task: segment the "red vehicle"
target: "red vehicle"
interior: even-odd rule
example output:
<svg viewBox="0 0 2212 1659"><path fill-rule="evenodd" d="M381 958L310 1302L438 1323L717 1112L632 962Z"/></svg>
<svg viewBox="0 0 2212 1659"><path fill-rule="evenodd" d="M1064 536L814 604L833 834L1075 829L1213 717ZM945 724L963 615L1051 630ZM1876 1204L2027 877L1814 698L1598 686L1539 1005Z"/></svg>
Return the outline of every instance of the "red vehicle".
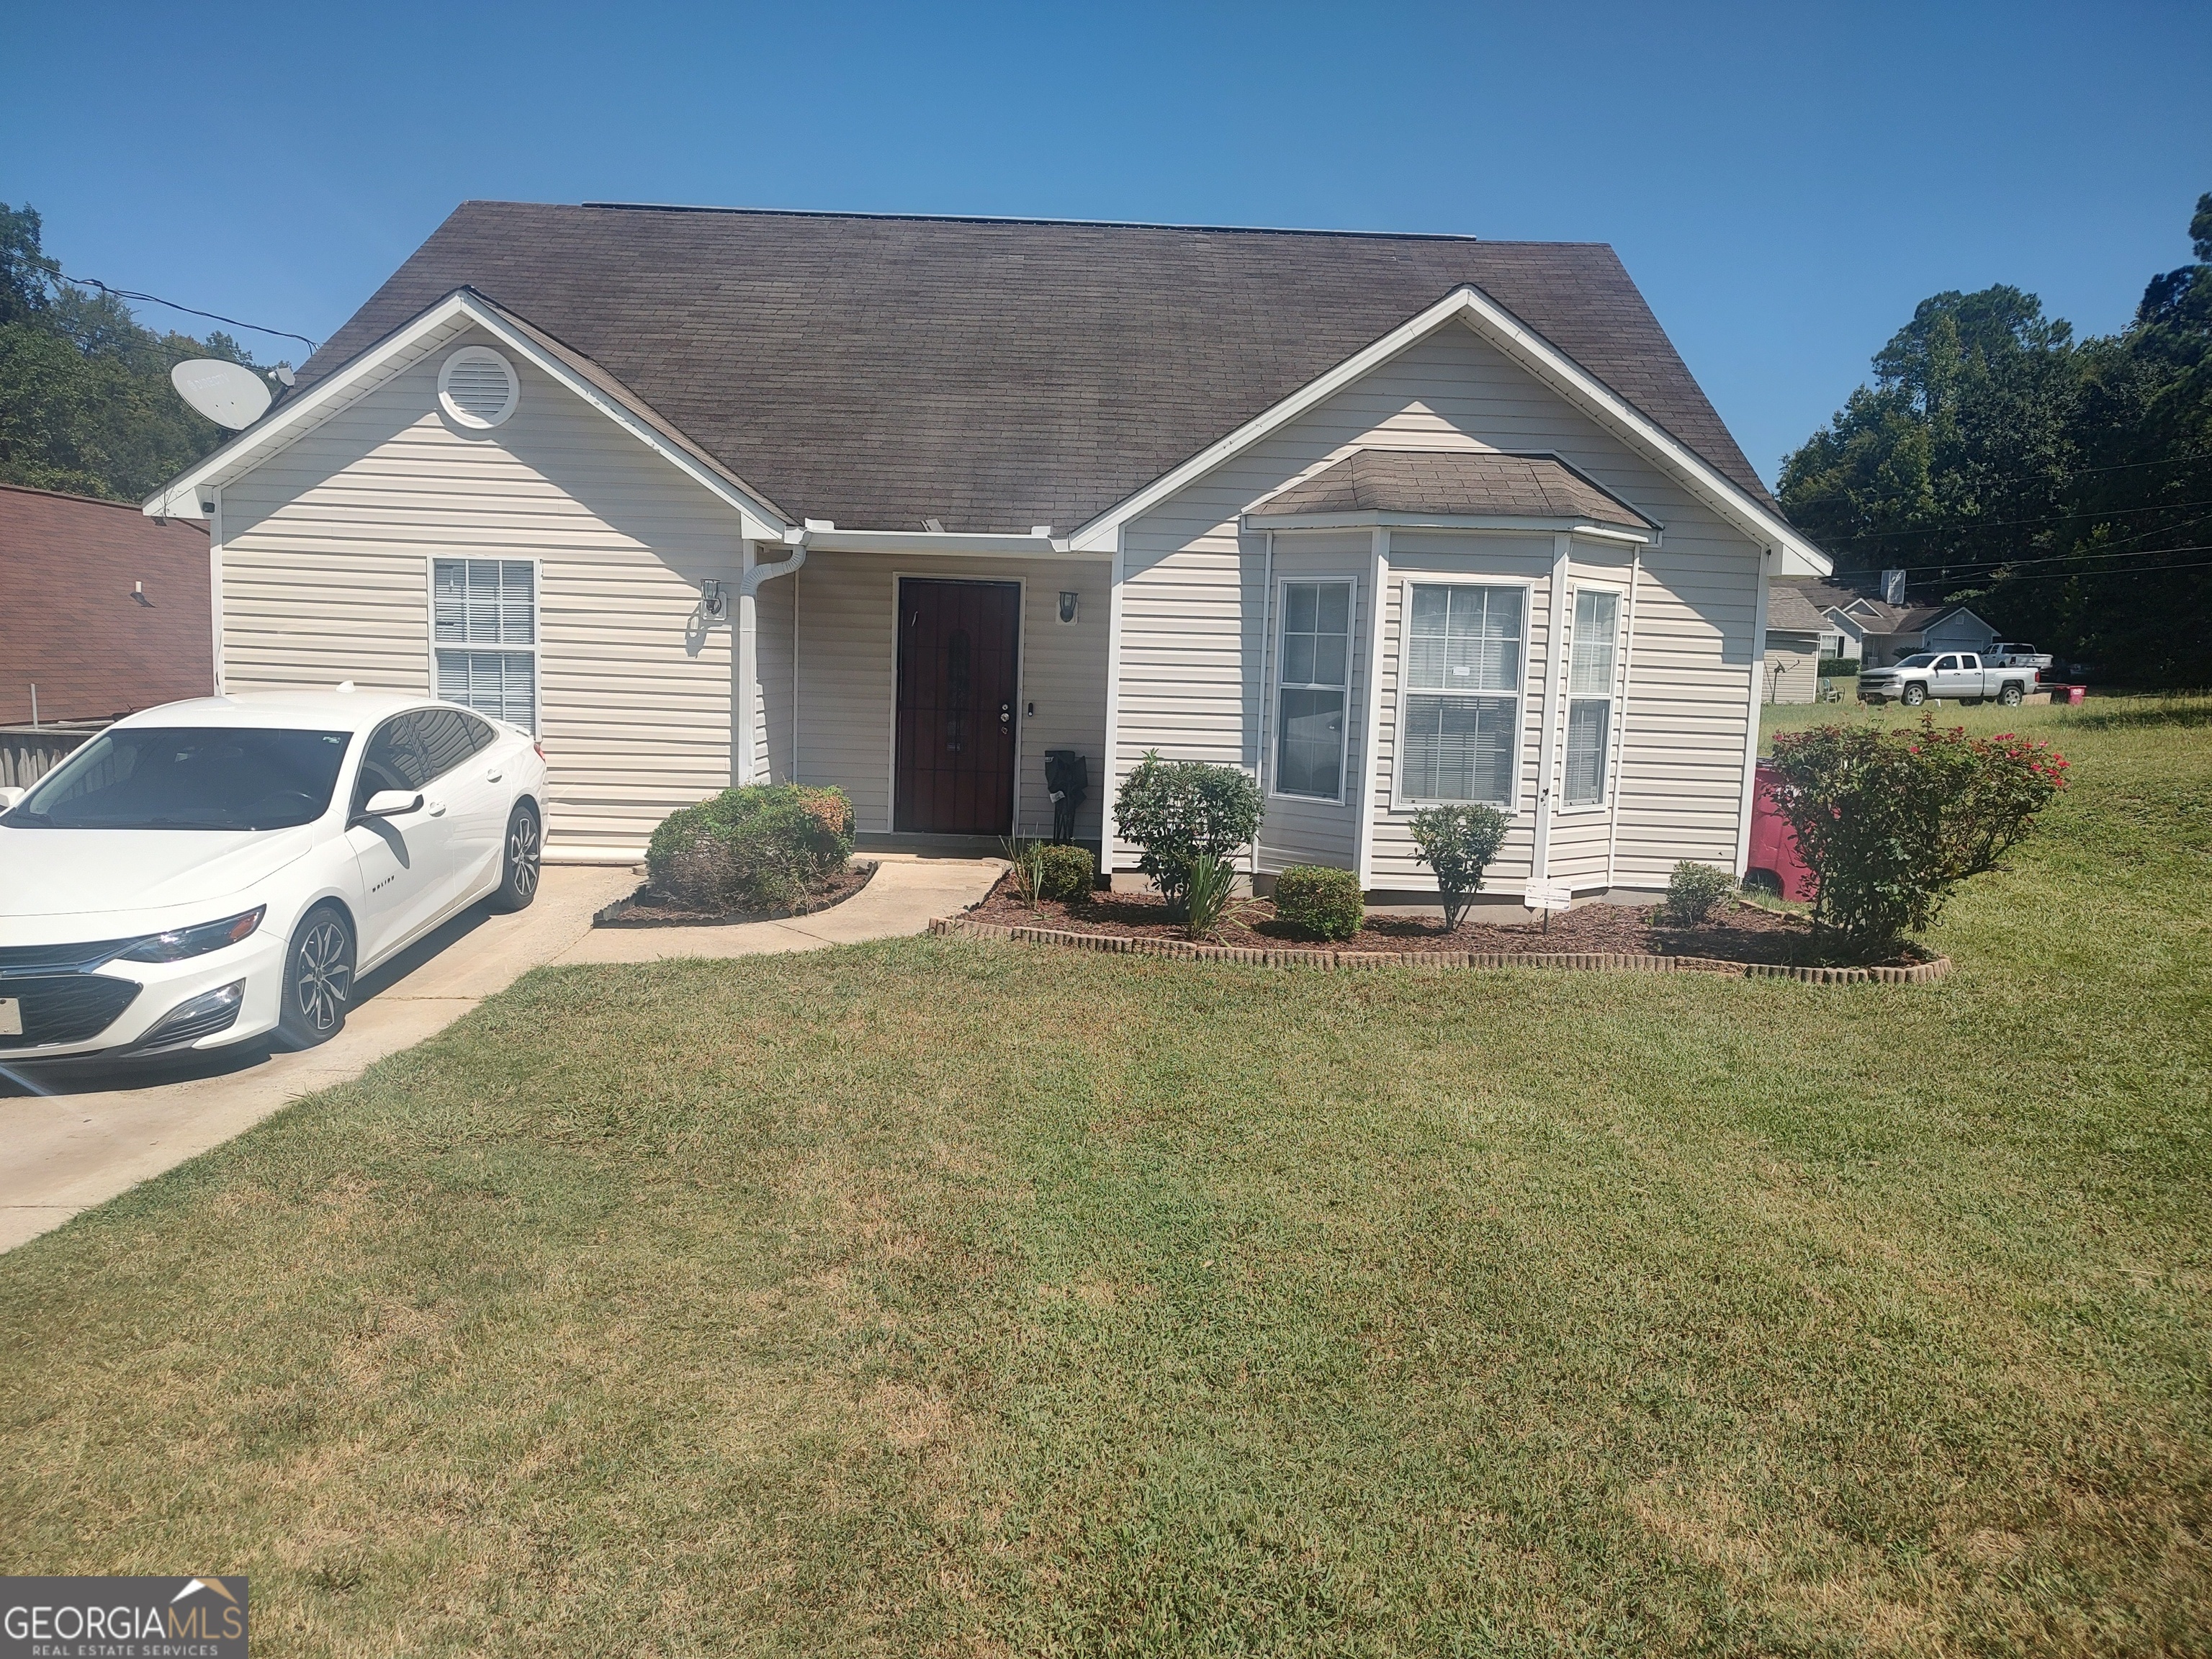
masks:
<svg viewBox="0 0 2212 1659"><path fill-rule="evenodd" d="M1812 874L1802 860L1794 830L1777 806L1773 793L1779 777L1771 763L1761 760L1757 767L1746 881L1764 876L1786 901L1810 902L1815 890Z"/></svg>

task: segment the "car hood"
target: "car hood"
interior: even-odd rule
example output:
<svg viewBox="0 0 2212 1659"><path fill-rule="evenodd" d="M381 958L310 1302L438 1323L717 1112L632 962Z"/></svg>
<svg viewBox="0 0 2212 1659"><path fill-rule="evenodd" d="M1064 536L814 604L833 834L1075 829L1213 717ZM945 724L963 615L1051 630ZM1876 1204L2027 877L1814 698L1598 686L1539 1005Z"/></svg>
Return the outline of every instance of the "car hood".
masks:
<svg viewBox="0 0 2212 1659"><path fill-rule="evenodd" d="M0 824L0 941L5 941L10 920L81 915L92 922L105 915L117 920L118 933L176 925L164 912L229 897L298 860L314 844L314 825L268 831L116 830L14 828Z"/></svg>

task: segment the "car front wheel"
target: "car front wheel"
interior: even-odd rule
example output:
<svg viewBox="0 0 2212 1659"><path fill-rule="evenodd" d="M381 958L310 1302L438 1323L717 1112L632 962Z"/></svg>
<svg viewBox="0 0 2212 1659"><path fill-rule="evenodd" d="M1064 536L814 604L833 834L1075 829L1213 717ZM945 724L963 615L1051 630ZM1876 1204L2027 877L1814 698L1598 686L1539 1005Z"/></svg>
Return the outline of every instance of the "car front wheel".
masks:
<svg viewBox="0 0 2212 1659"><path fill-rule="evenodd" d="M330 1040L343 1028L350 1002L356 962L356 944L352 927L343 913L330 904L313 908L295 930L287 951L279 1033L295 1049L316 1046Z"/></svg>
<svg viewBox="0 0 2212 1659"><path fill-rule="evenodd" d="M513 808L503 843L501 883L490 902L494 910L514 912L529 907L535 896L540 880L543 852L540 823L535 807L525 801Z"/></svg>
<svg viewBox="0 0 2212 1659"><path fill-rule="evenodd" d="M1906 707L1917 707L1924 702L1926 695L1924 687L1916 684L1906 685L1901 695L1900 700Z"/></svg>

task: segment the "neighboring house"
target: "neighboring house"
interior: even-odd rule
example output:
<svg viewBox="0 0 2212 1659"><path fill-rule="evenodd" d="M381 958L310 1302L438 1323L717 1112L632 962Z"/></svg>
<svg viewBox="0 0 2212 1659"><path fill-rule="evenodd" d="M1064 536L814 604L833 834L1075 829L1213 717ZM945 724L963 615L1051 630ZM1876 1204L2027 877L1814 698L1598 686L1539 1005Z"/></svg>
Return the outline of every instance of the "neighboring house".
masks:
<svg viewBox="0 0 2212 1659"><path fill-rule="evenodd" d="M157 523L135 505L0 484L0 726L94 720L210 692L213 682L209 537L204 525L185 519Z"/></svg>
<svg viewBox="0 0 2212 1659"><path fill-rule="evenodd" d="M536 729L551 762L550 856L633 860L663 815L735 780L837 784L852 795L864 842L902 836L949 847L1050 827L1045 751L1084 753L1095 781L1077 828L1125 876L1137 853L1107 832L1116 782L1149 750L1252 769L1267 799L1255 871L1310 861L1356 870L1372 892L1434 892L1408 828L1425 802L1498 802L1516 821L1491 887L1513 892L1534 875L1583 893L1658 890L1679 859L1741 867L1768 580L1829 568L1776 507L1607 246L1028 222L470 203L461 207L309 363L271 414L150 500L147 512L207 514L218 554L222 684L234 692L337 684L431 690Z"/></svg>
<svg viewBox="0 0 2212 1659"><path fill-rule="evenodd" d="M1794 583L1775 582L1769 592L1764 653L1765 677L1763 700L1770 703L1799 704L1816 702L1819 686L1818 665L1822 657L1841 654L1840 649L1828 649L1829 641L1840 641L1840 633Z"/></svg>
<svg viewBox="0 0 2212 1659"><path fill-rule="evenodd" d="M1841 635L1838 653L1860 658L1869 666L1884 666L1922 650L1952 649L1985 653L1998 637L1997 631L1964 605L1914 605L1904 603L1902 572L1885 572L1882 589L1873 594L1837 581L1812 580L1793 584Z"/></svg>

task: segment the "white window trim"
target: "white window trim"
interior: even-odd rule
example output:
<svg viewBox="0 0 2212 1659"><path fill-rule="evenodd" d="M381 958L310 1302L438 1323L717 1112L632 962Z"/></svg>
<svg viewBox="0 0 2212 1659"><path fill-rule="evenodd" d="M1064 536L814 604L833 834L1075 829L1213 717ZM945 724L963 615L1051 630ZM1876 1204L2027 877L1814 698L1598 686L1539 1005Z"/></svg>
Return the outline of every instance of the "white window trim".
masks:
<svg viewBox="0 0 2212 1659"><path fill-rule="evenodd" d="M1263 770L1267 779L1266 798L1311 807L1347 807L1346 784L1351 769L1353 698L1358 678L1358 628L1363 584L1356 574L1324 572L1279 574L1274 589L1274 621L1271 636L1272 656L1267 668L1269 716L1263 749ZM1332 797L1284 791L1279 788L1280 769L1276 746L1283 685L1280 676L1287 611L1284 596L1289 585L1336 584L1349 586L1343 740L1340 747L1336 793ZM1300 685L1291 690L1333 689Z"/></svg>
<svg viewBox="0 0 2212 1659"><path fill-rule="evenodd" d="M1516 820L1529 809L1527 773L1527 724L1532 680L1530 647L1534 592L1540 583L1526 577L1491 576L1463 572L1408 571L1396 574L1399 616L1396 639L1396 708L1390 772L1389 811L1394 815L1408 814L1430 807L1490 804L1437 799L1409 794L1404 789L1407 714L1411 696L1452 694L1412 689L1407 666L1413 588L1416 586L1447 586L1491 588L1516 588L1522 590L1521 682L1516 691L1516 748L1513 765L1514 793L1511 801L1497 805Z"/></svg>
<svg viewBox="0 0 2212 1659"><path fill-rule="evenodd" d="M542 559L533 555L473 554L450 551L428 553L425 558L426 635L428 645L426 659L428 698L445 703L438 690L438 654L441 646L436 635L435 566L441 561L489 559L502 563L524 562L532 568L532 640L527 646L502 644L495 646L450 645L446 648L527 652L532 659L532 702L533 720L531 735L542 738L545 724L541 649L544 642L544 615ZM468 705L455 703L451 706L465 708Z"/></svg>
<svg viewBox="0 0 2212 1659"><path fill-rule="evenodd" d="M1565 611L1567 633L1559 653L1562 682L1559 803L1554 817L1581 817L1610 810L1614 784L1613 768L1625 703L1626 644L1628 622L1627 587L1624 581L1577 577L1569 582ZM1606 750L1601 772L1601 793L1597 801L1566 805L1565 799L1567 734L1575 702L1595 699L1577 696L1571 690L1571 655L1573 618L1579 593L1585 589L1613 592L1617 598L1615 638Z"/></svg>

